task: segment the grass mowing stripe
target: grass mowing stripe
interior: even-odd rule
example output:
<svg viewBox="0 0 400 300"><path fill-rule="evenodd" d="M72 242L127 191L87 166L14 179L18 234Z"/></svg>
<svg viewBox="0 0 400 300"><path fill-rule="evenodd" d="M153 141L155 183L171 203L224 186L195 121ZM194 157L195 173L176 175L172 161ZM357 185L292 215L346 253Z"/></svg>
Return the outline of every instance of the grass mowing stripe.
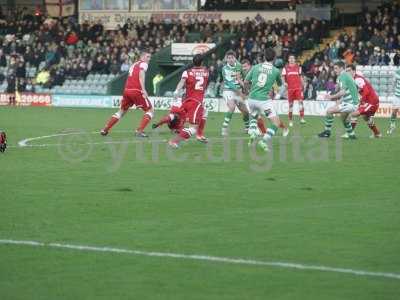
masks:
<svg viewBox="0 0 400 300"><path fill-rule="evenodd" d="M0 239L0 244L7 245L21 245L37 247L44 247L68 249L82 251L106 252L113 253L119 253L155 257L163 257L181 259L191 260L208 261L231 264L266 266L301 270L305 270L329 272L340 273L362 276L367 276L388 278L400 280L400 274L381 272L374 272L345 268L341 268L313 265L308 265L297 263L283 262L263 261L251 259L237 258L220 257L204 255L171 253L167 252L158 252L137 250L108 247L102 247L83 245L79 245L56 243L46 243L35 241L12 240L8 239Z"/></svg>

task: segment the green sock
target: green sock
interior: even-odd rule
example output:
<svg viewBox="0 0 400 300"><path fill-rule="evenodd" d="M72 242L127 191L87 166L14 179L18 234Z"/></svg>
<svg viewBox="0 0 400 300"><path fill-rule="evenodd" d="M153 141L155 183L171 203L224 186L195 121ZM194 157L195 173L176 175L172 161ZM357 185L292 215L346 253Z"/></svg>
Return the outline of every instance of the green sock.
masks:
<svg viewBox="0 0 400 300"><path fill-rule="evenodd" d="M391 114L390 121L391 125L394 125L396 121L397 116L397 112L396 114Z"/></svg>
<svg viewBox="0 0 400 300"><path fill-rule="evenodd" d="M343 121L343 124L348 135L351 136L355 135L355 134L350 122L346 121Z"/></svg>
<svg viewBox="0 0 400 300"><path fill-rule="evenodd" d="M222 127L226 128L227 127L228 127L233 115L233 113L231 112L226 112L225 114L224 121Z"/></svg>
<svg viewBox="0 0 400 300"><path fill-rule="evenodd" d="M246 115L244 117L243 115L243 120L246 131L247 130L249 129L250 123L249 117L250 116Z"/></svg>
<svg viewBox="0 0 400 300"><path fill-rule="evenodd" d="M256 117L252 117L250 121L249 122L249 130L256 130L258 126L257 125L257 119Z"/></svg>
<svg viewBox="0 0 400 300"><path fill-rule="evenodd" d="M334 119L335 118L331 115L327 115L325 118L324 123L325 126L325 130L330 132L331 131Z"/></svg>

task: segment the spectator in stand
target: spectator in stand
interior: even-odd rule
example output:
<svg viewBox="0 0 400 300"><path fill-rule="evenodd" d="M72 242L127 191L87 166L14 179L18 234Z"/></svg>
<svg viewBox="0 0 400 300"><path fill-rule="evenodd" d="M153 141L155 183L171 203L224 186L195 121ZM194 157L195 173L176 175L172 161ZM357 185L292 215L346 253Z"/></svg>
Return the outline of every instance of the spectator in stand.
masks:
<svg viewBox="0 0 400 300"><path fill-rule="evenodd" d="M15 73L17 78L19 79L24 78L26 78L26 69L24 61L20 60L22 61L19 61L17 66L16 71Z"/></svg>
<svg viewBox="0 0 400 300"><path fill-rule="evenodd" d="M6 56L4 53L3 49L0 49L0 67L5 67L7 65L7 61Z"/></svg>
<svg viewBox="0 0 400 300"><path fill-rule="evenodd" d="M385 49L381 49L380 54L378 60L378 65L389 65L390 61L390 57L389 56L386 52Z"/></svg>
<svg viewBox="0 0 400 300"><path fill-rule="evenodd" d="M79 39L79 38L75 31L72 31L68 33L66 37L66 41L65 41L67 45L76 45L78 43Z"/></svg>
<svg viewBox="0 0 400 300"><path fill-rule="evenodd" d="M110 73L113 74L118 74L121 68L120 64L118 63L116 59L113 59L110 65Z"/></svg>
<svg viewBox="0 0 400 300"><path fill-rule="evenodd" d="M335 92L336 86L335 82L333 77L330 76L327 81L325 85L325 90L326 88L327 92L331 94Z"/></svg>
<svg viewBox="0 0 400 300"><path fill-rule="evenodd" d="M395 66L400 66L400 48L398 49L397 50L395 56L393 58L393 62Z"/></svg>
<svg viewBox="0 0 400 300"><path fill-rule="evenodd" d="M376 46L374 49L373 53L369 58L368 64L371 65L377 65L379 64L380 56L380 48Z"/></svg>
<svg viewBox="0 0 400 300"><path fill-rule="evenodd" d="M26 82L25 89L26 92L34 93L35 91L32 81L29 77Z"/></svg>
<svg viewBox="0 0 400 300"><path fill-rule="evenodd" d="M346 63L347 64L349 65L353 63L354 55L354 54L351 48L349 48L343 53L343 57Z"/></svg>
<svg viewBox="0 0 400 300"><path fill-rule="evenodd" d="M328 54L329 60L334 61L338 59L338 51L340 46L340 42L338 39L334 44L333 42L329 50Z"/></svg>
<svg viewBox="0 0 400 300"><path fill-rule="evenodd" d="M40 85L44 85L48 82L49 82L50 77L50 73L47 67L45 67L37 74L36 79L36 83Z"/></svg>

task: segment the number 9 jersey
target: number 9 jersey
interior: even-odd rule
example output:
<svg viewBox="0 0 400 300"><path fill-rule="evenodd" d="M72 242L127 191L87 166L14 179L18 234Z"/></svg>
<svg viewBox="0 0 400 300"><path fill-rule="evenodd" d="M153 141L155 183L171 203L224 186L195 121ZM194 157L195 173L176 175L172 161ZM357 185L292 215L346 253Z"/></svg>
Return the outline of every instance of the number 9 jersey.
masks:
<svg viewBox="0 0 400 300"><path fill-rule="evenodd" d="M281 74L280 70L276 68L273 64L268 62L265 62L260 64L253 66L246 76L245 81L250 82L251 86L249 95L249 99L261 101L266 101L271 99L270 95L270 91L271 91L275 82L280 86L282 85L281 78Z"/></svg>
<svg viewBox="0 0 400 300"><path fill-rule="evenodd" d="M186 90L186 94L183 98L183 102L191 100L201 103L203 102L204 97L208 84L209 72L206 67L194 67L186 70L182 73L182 79L185 79Z"/></svg>

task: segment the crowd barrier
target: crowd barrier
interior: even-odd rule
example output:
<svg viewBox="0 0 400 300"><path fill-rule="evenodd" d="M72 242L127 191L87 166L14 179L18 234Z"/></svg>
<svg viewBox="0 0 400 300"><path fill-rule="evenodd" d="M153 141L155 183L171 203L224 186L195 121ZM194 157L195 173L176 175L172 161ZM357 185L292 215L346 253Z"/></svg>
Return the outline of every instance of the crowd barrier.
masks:
<svg viewBox="0 0 400 300"><path fill-rule="evenodd" d="M119 108L122 96L101 95L71 95L55 94L33 93L8 94L4 93L0 93L0 105L33 106L75 107L80 108ZM305 114L313 116L323 116L328 108L334 105L334 101L316 100L304 100ZM225 101L221 98L206 98L205 103L209 112L226 112L227 108ZM169 97L149 97L156 110L169 110L173 99ZM392 111L390 102L381 102L378 110L375 116L385 118L390 117ZM284 100L274 100L273 103L278 114L284 115L288 113L288 102ZM294 108L294 114L298 114L298 106L295 101Z"/></svg>

